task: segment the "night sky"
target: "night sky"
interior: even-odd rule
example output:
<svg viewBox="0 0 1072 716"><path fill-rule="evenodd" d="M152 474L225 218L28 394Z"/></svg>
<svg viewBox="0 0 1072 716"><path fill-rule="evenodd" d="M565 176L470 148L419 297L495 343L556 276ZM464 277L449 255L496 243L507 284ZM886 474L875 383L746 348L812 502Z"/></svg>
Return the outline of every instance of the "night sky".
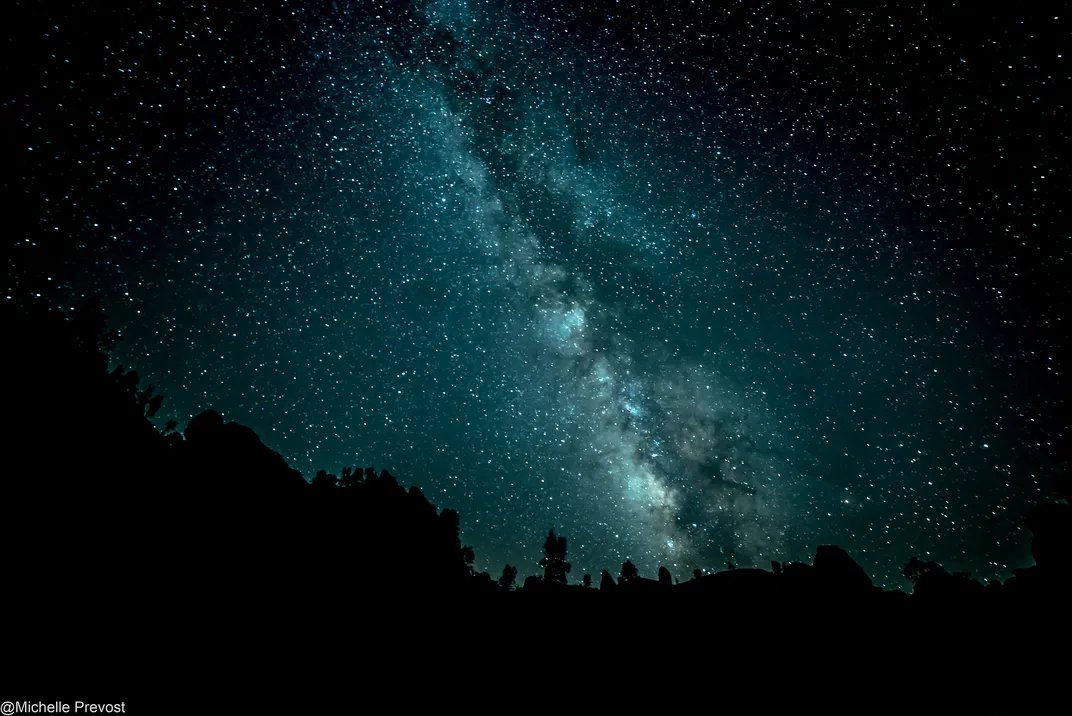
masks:
<svg viewBox="0 0 1072 716"><path fill-rule="evenodd" d="M12 3L6 25L4 289L8 297L40 292L62 305L97 292L125 338L114 356L167 396L159 423L213 408L254 430L307 476L348 465L384 468L461 514L463 540L476 549L476 567L498 574L506 561L533 575L549 527L568 537L573 581L630 559L650 578L661 563L682 579L694 569L811 559L817 544L841 544L884 587L904 586L898 569L913 554L991 579L1030 562L1022 516L1067 458L1063 337L1068 293L1068 23L1039 4L1013 4L992 15L970 3L390 1L300 3Z"/></svg>

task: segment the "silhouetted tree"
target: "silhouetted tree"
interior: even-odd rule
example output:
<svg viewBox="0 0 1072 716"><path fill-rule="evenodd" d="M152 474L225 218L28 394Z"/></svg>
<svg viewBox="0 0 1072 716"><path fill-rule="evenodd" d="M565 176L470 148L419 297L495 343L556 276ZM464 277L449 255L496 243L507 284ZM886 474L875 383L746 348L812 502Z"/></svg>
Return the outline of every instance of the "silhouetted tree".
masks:
<svg viewBox="0 0 1072 716"><path fill-rule="evenodd" d="M693 579L695 580L699 580L702 576L702 570L698 568L697 568L693 570Z"/></svg>
<svg viewBox="0 0 1072 716"><path fill-rule="evenodd" d="M475 559L474 553L471 547L462 545L460 539L460 521L458 513L452 509L445 509L439 514L441 535L449 555L446 559L453 561L461 567L461 573L451 567L451 578L464 574L472 575L472 565ZM393 488L398 489L397 482L393 476L384 469L377 477L373 469L369 467L366 471L366 484L371 483L376 489ZM370 481L369 473L373 474Z"/></svg>
<svg viewBox="0 0 1072 716"><path fill-rule="evenodd" d="M587 573L583 575L582 584L584 588L590 588L592 580L591 575Z"/></svg>
<svg viewBox="0 0 1072 716"><path fill-rule="evenodd" d="M502 574L497 583L499 587L507 591L511 591L515 588L515 584L517 573L517 568L506 563Z"/></svg>
<svg viewBox="0 0 1072 716"><path fill-rule="evenodd" d="M944 571L936 562L932 561L923 562L914 556L903 566L901 572L904 577L915 584L927 574L940 570Z"/></svg>
<svg viewBox="0 0 1072 716"><path fill-rule="evenodd" d="M1031 552L1037 566L1067 572L1072 571L1072 506L1067 502L1046 500L1031 509L1026 518L1026 525L1032 533ZM1063 482L1059 482L1059 494L1068 494L1068 478L1064 477Z"/></svg>
<svg viewBox="0 0 1072 716"><path fill-rule="evenodd" d="M123 392L136 399L138 398L138 386L140 378L136 370L125 372L124 366L120 365L112 372L112 375Z"/></svg>
<svg viewBox="0 0 1072 716"><path fill-rule="evenodd" d="M567 576L571 568L571 564L565 561L567 549L567 541L565 537L556 537L555 532L551 528L544 546L545 556L539 563L544 569L544 580L549 583L566 584Z"/></svg>
<svg viewBox="0 0 1072 716"><path fill-rule="evenodd" d="M310 483L314 488L321 489L328 489L336 486L337 480L335 476L323 470L319 470Z"/></svg>
<svg viewBox="0 0 1072 716"><path fill-rule="evenodd" d="M363 483L363 474L361 470L355 470L350 467L344 467L342 471L340 482L340 486L345 488L352 489Z"/></svg>
<svg viewBox="0 0 1072 716"><path fill-rule="evenodd" d="M660 566L658 572L658 580L661 586L672 586L673 584L672 576L668 569L664 566Z"/></svg>
<svg viewBox="0 0 1072 716"><path fill-rule="evenodd" d="M71 313L69 325L72 331L75 345L94 365L102 369L106 367L108 354L113 350L119 339L118 330L108 328L107 319L100 297L95 295L77 304Z"/></svg>
<svg viewBox="0 0 1072 716"><path fill-rule="evenodd" d="M913 595L924 600L964 601L979 596L985 589L979 581L972 579L969 572L958 572L951 574L943 567L934 561L922 561L913 556L903 567L902 574L907 579L913 582Z"/></svg>
<svg viewBox="0 0 1072 716"><path fill-rule="evenodd" d="M776 560L772 560L771 564L772 566L772 570L775 575L780 575L782 572L782 566L780 562Z"/></svg>
<svg viewBox="0 0 1072 716"><path fill-rule="evenodd" d="M636 566L630 561L628 560L622 565L619 582L623 584L635 579L638 577L638 571Z"/></svg>
<svg viewBox="0 0 1072 716"><path fill-rule="evenodd" d="M137 393L137 401L139 408L148 419L154 417L162 405L164 399L162 395L154 395L155 386L150 385L145 389Z"/></svg>

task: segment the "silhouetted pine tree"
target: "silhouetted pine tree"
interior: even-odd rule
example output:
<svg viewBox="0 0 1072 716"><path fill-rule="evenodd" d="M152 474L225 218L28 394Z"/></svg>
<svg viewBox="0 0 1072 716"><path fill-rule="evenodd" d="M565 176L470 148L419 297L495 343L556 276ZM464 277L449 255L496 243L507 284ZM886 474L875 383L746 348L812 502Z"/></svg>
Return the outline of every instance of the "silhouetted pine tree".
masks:
<svg viewBox="0 0 1072 716"><path fill-rule="evenodd" d="M567 584L567 576L571 568L571 564L565 561L567 546L567 541L565 537L556 537L555 532L551 528L544 546L545 556L539 563L544 569L544 580L549 583Z"/></svg>
<svg viewBox="0 0 1072 716"><path fill-rule="evenodd" d="M504 568L502 575L497 582L498 586L507 591L514 590L517 573L517 568L507 564Z"/></svg>

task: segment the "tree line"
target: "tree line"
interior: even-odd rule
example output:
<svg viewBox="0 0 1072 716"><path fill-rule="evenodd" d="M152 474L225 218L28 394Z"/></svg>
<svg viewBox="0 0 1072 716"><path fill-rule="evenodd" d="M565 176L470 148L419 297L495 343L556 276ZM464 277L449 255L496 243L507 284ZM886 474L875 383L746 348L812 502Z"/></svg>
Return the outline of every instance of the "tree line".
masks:
<svg viewBox="0 0 1072 716"><path fill-rule="evenodd" d="M643 577L629 560L614 575L603 569L596 586L590 573L571 583L566 538L549 528L538 573L519 580L518 567L506 564L498 577L474 570L474 549L461 543L459 513L432 505L418 487L404 488L390 472L348 466L337 475L321 470L308 482L250 429L209 410L195 416L181 433L173 420L159 430L151 423L165 400L133 370L109 364L119 334L109 326L99 299L90 299L65 312L38 301L9 302L2 308L10 368L6 369L8 477L3 484L4 503L12 516L1 528L9 550L9 573L28 588L18 596L29 611L56 608L74 584L92 587L81 602L111 614L121 604L125 616L152 608L163 593L192 609L219 609L311 602L325 609L353 609L355 605L403 596L442 599L468 594L510 600L562 598L579 602L642 599L786 603L855 601L878 609L909 610L936 604L1058 604L1069 596L1072 521L1067 473L1053 485L1053 496L1027 515L1035 564L1018 570L1006 581L982 584L966 573L948 573L940 564L911 557L901 572L913 586L912 593L882 590L843 549L820 545L811 563L772 563L769 570L734 567L677 580L664 565L654 578Z"/></svg>

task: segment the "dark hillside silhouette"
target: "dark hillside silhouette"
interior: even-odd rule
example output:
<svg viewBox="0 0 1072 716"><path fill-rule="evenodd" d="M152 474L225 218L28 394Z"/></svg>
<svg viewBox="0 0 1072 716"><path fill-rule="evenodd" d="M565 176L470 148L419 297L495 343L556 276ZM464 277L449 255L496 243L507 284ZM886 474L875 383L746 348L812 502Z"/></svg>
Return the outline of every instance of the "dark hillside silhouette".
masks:
<svg viewBox="0 0 1072 716"><path fill-rule="evenodd" d="M403 489L389 473L370 469L343 469L341 480L326 474L309 484L251 430L208 410L193 418L182 433L158 431L150 421L164 399L140 388L137 374L120 367L109 371L108 354L119 336L109 331L99 302L93 299L64 314L36 302L2 306L3 332L17 360L4 376L7 473L0 496L9 516L0 527L12 576L26 586L14 596L16 612L49 612L50 618L98 624L117 618L133 619L158 610L161 593L183 606L182 614L211 609L217 616L239 606L246 613L297 605L315 594L331 594L342 600L395 593L450 592L494 584L472 578L473 552L459 541L459 516L452 510L438 511L417 488ZM69 598L72 584L86 586L74 603Z"/></svg>
<svg viewBox="0 0 1072 716"><path fill-rule="evenodd" d="M99 301L89 301L65 313L36 302L2 306L3 328L13 363L4 374L7 475L0 488L7 517L2 523L8 581L23 586L9 595L14 613L45 618L53 627L141 623L166 613L171 620L277 619L280 614L316 610L319 616L364 615L370 605L405 598L445 604L457 596L492 598L505 604L552 598L552 592L579 604L669 600L707 610L720 603L747 610L761 602L783 613L805 615L812 605L859 605L874 615L981 607L995 610L1028 608L1048 617L1067 618L1072 570L1072 519L1066 475L1055 489L1055 499L1040 504L1027 518L1035 565L1017 570L1004 584L986 584L912 556L903 569L913 593L882 591L844 549L827 545L818 547L812 564L774 562L771 570L733 568L676 582L665 566L650 580L627 559L617 581L604 569L595 590L588 574L571 584L566 537L550 530L543 546L542 575L528 575L517 590L518 569L507 564L498 580L473 570L474 552L460 540L460 516L452 509L437 509L417 487L404 488L389 472L345 467L338 476L322 470L309 483L251 430L208 409L190 420L180 435L171 425L162 433L150 422L165 400L127 368L109 368L109 353L119 336L108 328Z"/></svg>

